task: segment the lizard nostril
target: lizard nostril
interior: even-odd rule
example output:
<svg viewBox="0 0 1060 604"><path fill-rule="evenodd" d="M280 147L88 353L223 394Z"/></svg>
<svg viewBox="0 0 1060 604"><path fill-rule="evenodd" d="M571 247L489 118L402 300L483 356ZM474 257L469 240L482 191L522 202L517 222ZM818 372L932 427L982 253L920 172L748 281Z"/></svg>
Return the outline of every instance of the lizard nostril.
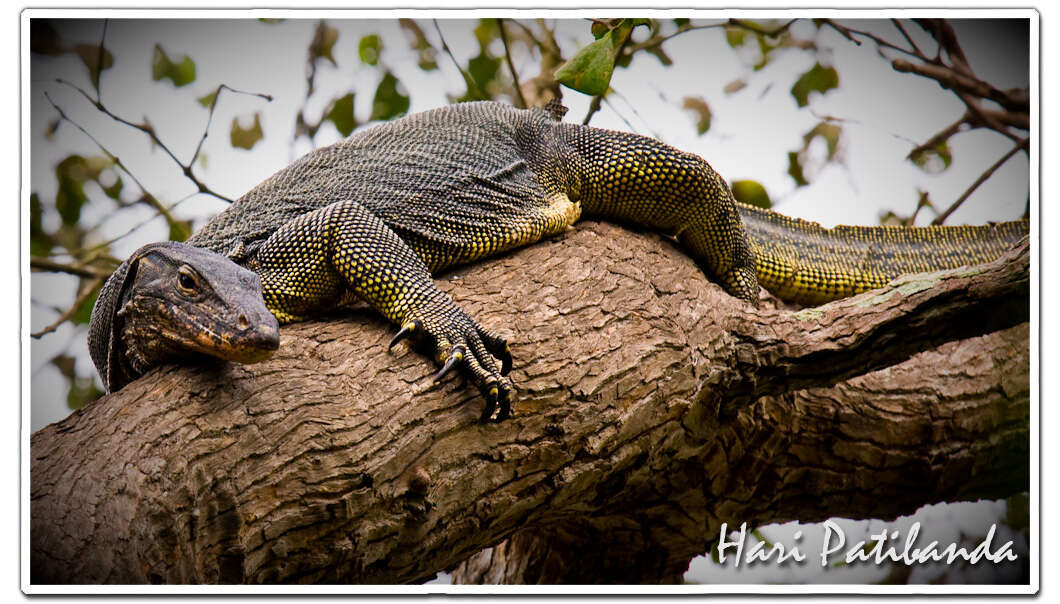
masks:
<svg viewBox="0 0 1060 604"><path fill-rule="evenodd" d="M239 326L241 329L245 329L249 326L249 322L245 316L241 314L238 318L238 322Z"/></svg>

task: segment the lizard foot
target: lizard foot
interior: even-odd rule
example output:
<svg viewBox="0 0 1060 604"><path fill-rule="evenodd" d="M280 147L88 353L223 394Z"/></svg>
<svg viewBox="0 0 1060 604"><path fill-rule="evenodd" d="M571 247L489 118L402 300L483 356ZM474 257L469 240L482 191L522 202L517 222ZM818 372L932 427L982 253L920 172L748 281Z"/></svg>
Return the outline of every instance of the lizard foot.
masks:
<svg viewBox="0 0 1060 604"><path fill-rule="evenodd" d="M510 416L513 386L507 376L512 366L512 357L508 346L504 339L484 329L457 307L449 301L443 312L410 313L390 343L390 347L407 338L428 347L441 367L433 381L438 382L455 369L462 368L478 386L486 401L481 420L499 422Z"/></svg>

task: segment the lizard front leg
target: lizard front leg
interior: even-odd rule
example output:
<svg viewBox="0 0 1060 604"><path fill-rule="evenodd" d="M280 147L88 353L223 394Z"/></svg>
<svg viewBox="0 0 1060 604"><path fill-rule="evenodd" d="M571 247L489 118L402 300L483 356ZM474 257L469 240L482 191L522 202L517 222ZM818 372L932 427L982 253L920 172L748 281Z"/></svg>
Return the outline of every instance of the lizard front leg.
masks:
<svg viewBox="0 0 1060 604"><path fill-rule="evenodd" d="M455 367L463 367L486 397L483 419L503 420L510 414L511 382L506 376L511 367L510 351L504 340L486 330L460 309L450 297L436 287L421 258L378 218L356 201L342 201L300 216L280 228L264 242L247 265L260 275L266 305L282 323L305 319L318 311L337 306L348 290L368 303L401 328L391 345L408 336L429 346L442 368L435 379L440 379Z"/></svg>

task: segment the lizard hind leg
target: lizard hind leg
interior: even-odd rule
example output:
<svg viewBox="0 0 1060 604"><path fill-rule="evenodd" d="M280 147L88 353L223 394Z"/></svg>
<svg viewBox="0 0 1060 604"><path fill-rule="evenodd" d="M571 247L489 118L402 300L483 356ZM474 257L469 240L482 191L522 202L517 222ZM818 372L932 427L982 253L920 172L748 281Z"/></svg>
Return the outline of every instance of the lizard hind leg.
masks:
<svg viewBox="0 0 1060 604"><path fill-rule="evenodd" d="M729 294L758 305L758 290L754 256L730 191L723 179L701 158L644 136L561 123L557 131L569 157L565 165L587 215L624 222L655 229L674 235L709 274L719 281Z"/></svg>

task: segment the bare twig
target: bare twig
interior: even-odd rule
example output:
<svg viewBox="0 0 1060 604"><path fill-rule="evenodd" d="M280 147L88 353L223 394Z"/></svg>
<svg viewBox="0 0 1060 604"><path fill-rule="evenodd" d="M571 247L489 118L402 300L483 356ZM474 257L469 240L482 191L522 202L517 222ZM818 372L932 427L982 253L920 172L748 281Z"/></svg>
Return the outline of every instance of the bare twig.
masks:
<svg viewBox="0 0 1060 604"><path fill-rule="evenodd" d="M98 277L83 287L75 300L69 308L64 312L51 324L39 331L32 333L31 337L35 339L39 339L45 335L53 332L65 322L71 319L78 309L92 294L96 288L100 287L106 277Z"/></svg>
<svg viewBox="0 0 1060 604"><path fill-rule="evenodd" d="M892 19L892 22L910 45L915 55L925 61L929 60L922 52L920 49L910 36L902 25L900 20L896 19Z"/></svg>
<svg viewBox="0 0 1060 604"><path fill-rule="evenodd" d="M109 20L105 18L103 25L103 29L98 49L96 71L94 75L94 85L96 89L96 99L97 103L101 103L101 77L103 69L104 54L105 54L104 44Z"/></svg>
<svg viewBox="0 0 1060 604"><path fill-rule="evenodd" d="M753 32L769 37L775 37L787 31L798 19L792 19L780 26L771 30L767 30L755 23L738 19L729 19L728 24L746 29Z"/></svg>
<svg viewBox="0 0 1060 604"><path fill-rule="evenodd" d="M936 148L939 144L943 143L959 131L968 122L970 115L966 113L961 118L937 133L923 143L915 147L908 155L911 157L919 153L927 152Z"/></svg>
<svg viewBox="0 0 1060 604"><path fill-rule="evenodd" d="M649 136L661 140L661 137L648 125L648 121L643 118L637 110L636 106L632 103L616 89L611 89L611 93L625 103L633 113L638 118L645 124L648 129ZM641 129L635 128L628 119L618 111L614 105L606 98L602 100L607 103L612 110L621 118L632 132L636 132Z"/></svg>
<svg viewBox="0 0 1060 604"><path fill-rule="evenodd" d="M1026 112L1029 110L1029 100L1024 90L1014 91L1002 91L982 80L966 76L955 69L944 65L937 65L926 63L917 64L900 59L892 61L892 66L896 71L916 74L936 81L942 86L956 92L964 92L979 97L995 101L1010 111Z"/></svg>
<svg viewBox="0 0 1060 604"><path fill-rule="evenodd" d="M521 87L515 67L512 59L510 47L504 25L505 19L499 17L497 21L501 39L505 50L505 58L513 79L513 84L519 104L519 108L527 108L527 104L525 99L522 94Z"/></svg>
<svg viewBox="0 0 1060 604"><path fill-rule="evenodd" d="M100 243L94 245L56 253L49 254L50 257L65 256L84 259L89 256L96 254L135 232L156 218L157 214L146 219L142 220L121 234ZM171 212L186 201L199 194L195 192L184 197L170 205L167 209ZM120 259L112 259L116 262L120 262ZM104 258L110 258L104 255Z"/></svg>
<svg viewBox="0 0 1060 604"><path fill-rule="evenodd" d="M1015 146L990 167L973 182L971 186L949 207L932 221L932 225L941 225L968 197L1002 165L1018 152L1021 150L1027 150L1029 139L1023 139L1020 143Z"/></svg>
<svg viewBox="0 0 1060 604"><path fill-rule="evenodd" d="M121 160L104 146L92 135L79 124L68 117L64 111L49 96L45 91L44 95L52 106L59 114L61 119L70 123L76 127L99 147L101 151L107 155L109 159L134 181L143 193L143 200L156 210L166 219L168 224L172 226L177 222L167 208L153 195L152 195L133 173L129 171Z"/></svg>
<svg viewBox="0 0 1060 604"><path fill-rule="evenodd" d="M113 113L104 105L94 100L81 88L65 80L57 79L56 81L72 88L86 98L97 110L120 123L145 133L153 143L163 150L181 169L183 174L196 185L200 192L211 195L229 203L235 201L230 198L214 191L194 175L191 162L184 164L175 154L157 135L152 128L146 125L134 123ZM271 100L268 95L256 94L258 96Z"/></svg>
<svg viewBox="0 0 1060 604"><path fill-rule="evenodd" d="M112 272L87 265L78 263L70 264L65 264L44 258L34 256L30 258L30 268L39 271L52 272L56 272L74 275L87 278L107 278Z"/></svg>
<svg viewBox="0 0 1060 604"><path fill-rule="evenodd" d="M588 110L582 121L582 125L588 125L593 115L600 109L601 105L602 95L598 95L593 97Z"/></svg>
<svg viewBox="0 0 1060 604"><path fill-rule="evenodd" d="M462 68L449 47L442 33L437 19L431 19L434 25L439 37L443 49L450 58L464 80L469 94L473 94L478 98L483 99L487 98L477 86L471 77Z"/></svg>
<svg viewBox="0 0 1060 604"><path fill-rule="evenodd" d="M854 36L861 36L871 40L876 43L878 47L891 49L906 55L923 60L923 55L919 54L919 49L912 50L903 48L892 43L871 33L851 28L841 25L830 19L823 19L822 23L830 27L855 44L860 46L860 42ZM929 62L940 64L942 63L937 58Z"/></svg>
<svg viewBox="0 0 1060 604"><path fill-rule="evenodd" d="M191 169L199 155L202 147L207 137L214 113L222 92L226 90L233 93L259 97L264 99L269 102L273 100L272 96L266 94L249 92L236 89L230 87L225 84L220 84L215 91L213 100L210 105L208 119L202 135L196 148L191 158L188 162L186 166L182 166L186 176L195 180L190 173Z"/></svg>
<svg viewBox="0 0 1060 604"><path fill-rule="evenodd" d="M673 33L661 36L657 35L642 42L629 47L631 53L649 49L659 46L669 40L688 32L710 29L721 28L729 25L728 21L704 25L695 25L687 24L679 26Z"/></svg>

